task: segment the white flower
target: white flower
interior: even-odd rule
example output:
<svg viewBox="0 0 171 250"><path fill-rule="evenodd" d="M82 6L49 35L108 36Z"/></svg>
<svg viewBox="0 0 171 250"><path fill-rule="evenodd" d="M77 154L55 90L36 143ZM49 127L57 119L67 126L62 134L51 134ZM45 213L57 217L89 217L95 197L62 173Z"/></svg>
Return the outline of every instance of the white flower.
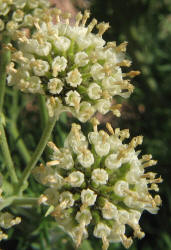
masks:
<svg viewBox="0 0 171 250"><path fill-rule="evenodd" d="M62 91L64 83L63 85L63 82L58 78L53 78L49 80L48 85L48 89L50 93L54 94L58 94Z"/></svg>
<svg viewBox="0 0 171 250"><path fill-rule="evenodd" d="M82 210L84 211L78 212L77 211L76 217L76 221L77 219L78 223L82 223L82 222L86 225L90 224L91 220L92 220L92 216L90 211L87 209Z"/></svg>
<svg viewBox="0 0 171 250"><path fill-rule="evenodd" d="M87 140L83 133L79 130L81 129L80 125L74 124L72 124L72 128L71 131L66 139L64 143L64 146L70 148L71 152L73 152L77 154L79 154L81 152L80 149L85 148L87 148L88 144Z"/></svg>
<svg viewBox="0 0 171 250"><path fill-rule="evenodd" d="M106 199L105 204L102 209L102 212L103 218L108 220L113 219L117 220L118 218L118 212L117 207L113 204L109 202L108 202Z"/></svg>
<svg viewBox="0 0 171 250"><path fill-rule="evenodd" d="M44 76L49 70L49 66L48 62L41 60L36 60L32 62L33 64L32 63L33 67L33 70L35 74L35 75L40 76Z"/></svg>
<svg viewBox="0 0 171 250"><path fill-rule="evenodd" d="M64 71L66 69L67 65L67 60L63 55L62 57L58 56L56 57L55 57L52 63L53 75L55 77L57 76L58 72Z"/></svg>
<svg viewBox="0 0 171 250"><path fill-rule="evenodd" d="M63 203L63 207L62 208L64 209L70 207L72 207L74 205L74 201L72 193L68 191L64 191L66 192L61 193L59 197L59 202L62 203Z"/></svg>
<svg viewBox="0 0 171 250"><path fill-rule="evenodd" d="M87 205L88 206L93 206L95 203L97 196L94 192L95 191L93 191L89 189L83 189L81 193L81 199L82 203Z"/></svg>
<svg viewBox="0 0 171 250"><path fill-rule="evenodd" d="M59 36L58 39L57 38L54 42L54 44L57 50L62 51L67 51L69 49L71 42L69 38L68 40L68 38L63 36Z"/></svg>
<svg viewBox="0 0 171 250"><path fill-rule="evenodd" d="M106 237L109 236L109 235L111 231L111 230L106 224L102 223L98 223L96 227L95 228L93 233L95 237L99 238L103 238L105 234Z"/></svg>
<svg viewBox="0 0 171 250"><path fill-rule="evenodd" d="M122 197L127 195L125 191L126 190L128 190L129 186L127 182L120 180L121 181L117 181L114 187L114 191L117 195Z"/></svg>
<svg viewBox="0 0 171 250"><path fill-rule="evenodd" d="M67 83L71 85L69 86L76 87L81 84L82 80L82 77L80 73L76 67L75 69L69 72L68 73L66 79Z"/></svg>
<svg viewBox="0 0 171 250"><path fill-rule="evenodd" d="M29 0L27 3L29 7L29 8L33 9L38 7L39 1L35 0Z"/></svg>
<svg viewBox="0 0 171 250"><path fill-rule="evenodd" d="M3 212L5 213L1 213L0 216L0 227L2 227L6 229L7 229L15 225L20 223L21 222L21 218L20 217L16 217L14 220L14 216L7 212Z"/></svg>
<svg viewBox="0 0 171 250"><path fill-rule="evenodd" d="M110 143L110 147L112 151L116 152L120 147L121 149L122 143L122 142L117 136L114 135L110 136L110 137L108 141Z"/></svg>
<svg viewBox="0 0 171 250"><path fill-rule="evenodd" d="M111 102L107 99L101 99L97 101L96 106L97 109L100 113L105 114L110 111L111 106Z"/></svg>
<svg viewBox="0 0 171 250"><path fill-rule="evenodd" d="M16 31L18 28L18 23L17 23L13 21L9 21L6 25L6 29L9 33L13 34L15 30Z"/></svg>
<svg viewBox="0 0 171 250"><path fill-rule="evenodd" d="M75 171L71 173L67 178L68 179L66 179L69 184L73 187L79 187L83 184L84 180L84 174L81 172L79 171Z"/></svg>
<svg viewBox="0 0 171 250"><path fill-rule="evenodd" d="M29 86L27 86L26 91L30 92L31 93L35 93L33 94L37 93L42 94L44 93L41 83L40 78L35 76L33 76L29 78Z"/></svg>
<svg viewBox="0 0 171 250"><path fill-rule="evenodd" d="M91 179L98 185L106 184L108 180L108 176L107 172L103 169L97 168L98 169L94 169L92 172Z"/></svg>
<svg viewBox="0 0 171 250"><path fill-rule="evenodd" d="M43 56L48 56L51 50L52 46L49 42L45 42L42 44L38 44L37 42L37 45L35 49L35 53L38 55Z"/></svg>
<svg viewBox="0 0 171 250"><path fill-rule="evenodd" d="M20 10L16 10L15 13L14 11L12 17L13 21L17 22L21 22L24 16L24 12Z"/></svg>
<svg viewBox="0 0 171 250"><path fill-rule="evenodd" d="M105 160L105 166L110 169L114 170L120 167L121 165L121 161L117 159L117 154L110 154Z"/></svg>
<svg viewBox="0 0 171 250"><path fill-rule="evenodd" d="M59 163L58 167L64 169L68 170L72 168L74 166L74 162L72 156L72 155L69 149L65 148L62 148L59 153L59 150L58 152L54 152L53 155L52 160L56 161L56 160L58 161L59 159Z"/></svg>
<svg viewBox="0 0 171 250"><path fill-rule="evenodd" d="M84 65L88 64L89 61L87 53L83 52L77 52L74 59L75 64L81 67L86 66Z"/></svg>
<svg viewBox="0 0 171 250"><path fill-rule="evenodd" d="M27 0L13 0L13 2L17 9L19 8L20 9L21 8L22 10L25 6L27 2Z"/></svg>
<svg viewBox="0 0 171 250"><path fill-rule="evenodd" d="M129 219L129 212L127 212L127 211L123 209L119 209L118 212L119 218L119 222L122 224L127 224L127 223Z"/></svg>
<svg viewBox="0 0 171 250"><path fill-rule="evenodd" d="M95 142L95 150L98 155L102 157L103 156L107 155L109 153L110 149L110 144L107 142L98 142L98 140L96 144Z"/></svg>
<svg viewBox="0 0 171 250"><path fill-rule="evenodd" d="M50 117L53 117L55 113L56 112L60 113L63 107L63 106L61 101L62 100L57 97L55 97L54 99L53 97L53 102L51 98L48 98L46 102L47 110L48 108L48 113Z"/></svg>
<svg viewBox="0 0 171 250"><path fill-rule="evenodd" d="M88 102L83 101L85 102L81 102L79 111L76 113L76 117L82 122L86 122L87 121L91 118L95 111L95 110L93 106L90 106L92 105Z"/></svg>
<svg viewBox="0 0 171 250"><path fill-rule="evenodd" d="M109 238L110 242L116 242L114 243L121 242L122 242L122 237L125 233L125 225L121 224L117 222L113 223L113 224L110 235L109 234Z"/></svg>
<svg viewBox="0 0 171 250"><path fill-rule="evenodd" d="M67 92L65 99L67 105L72 106L74 106L77 110L79 107L80 102L81 98L80 95L77 91L69 90L71 91Z"/></svg>
<svg viewBox="0 0 171 250"><path fill-rule="evenodd" d="M94 83L92 83L88 88L87 92L89 97L90 97L90 99L96 100L100 98L102 93L102 89L101 88L98 84Z"/></svg>
<svg viewBox="0 0 171 250"><path fill-rule="evenodd" d="M94 64L91 68L90 72L94 80L102 80L105 76L105 72L104 74L103 68L100 64L96 63L97 64Z"/></svg>
<svg viewBox="0 0 171 250"><path fill-rule="evenodd" d="M24 16L24 19L23 24L29 26L27 27L32 27L33 25L34 19L33 21L33 16L30 14L28 14Z"/></svg>
<svg viewBox="0 0 171 250"><path fill-rule="evenodd" d="M84 168L88 168L91 167L91 166L94 162L94 157L90 150L86 149L82 149L84 150L84 152L80 152L77 157L77 158L79 162Z"/></svg>
<svg viewBox="0 0 171 250"><path fill-rule="evenodd" d="M8 3L3 2L5 3L1 2L0 5L0 15L5 16L7 15L10 10L10 7L6 4Z"/></svg>

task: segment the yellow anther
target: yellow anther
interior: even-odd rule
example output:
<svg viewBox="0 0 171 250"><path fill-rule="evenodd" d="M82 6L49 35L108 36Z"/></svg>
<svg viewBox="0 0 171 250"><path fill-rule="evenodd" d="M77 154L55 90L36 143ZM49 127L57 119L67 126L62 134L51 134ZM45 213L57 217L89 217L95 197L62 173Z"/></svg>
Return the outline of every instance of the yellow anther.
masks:
<svg viewBox="0 0 171 250"><path fill-rule="evenodd" d="M47 164L45 165L50 166L54 166L59 164L61 162L59 160L55 160L53 161L47 162Z"/></svg>
<svg viewBox="0 0 171 250"><path fill-rule="evenodd" d="M128 77L134 78L136 76L142 73L139 71L131 71L127 73L123 73L122 76L125 77L127 76Z"/></svg>
<svg viewBox="0 0 171 250"><path fill-rule="evenodd" d="M101 38L102 36L105 32L105 31L109 29L110 26L109 23L107 23L101 22L103 23L99 23L97 26L98 30L99 30L98 34Z"/></svg>
<svg viewBox="0 0 171 250"><path fill-rule="evenodd" d="M120 44L120 45L116 47L116 52L125 52L126 50L126 46L127 48L128 42L126 41Z"/></svg>
<svg viewBox="0 0 171 250"><path fill-rule="evenodd" d="M90 11L86 10L85 10L82 20L81 26L85 26L85 25L87 21L90 16Z"/></svg>
<svg viewBox="0 0 171 250"><path fill-rule="evenodd" d="M130 67L132 62L128 60L123 60L123 61L116 64L116 66Z"/></svg>
<svg viewBox="0 0 171 250"><path fill-rule="evenodd" d="M69 25L69 21L71 17L71 13L63 13L62 16L65 21L66 24Z"/></svg>
<svg viewBox="0 0 171 250"><path fill-rule="evenodd" d="M38 203L39 205L46 202L48 200L47 195L46 197L43 193L38 200Z"/></svg>
<svg viewBox="0 0 171 250"><path fill-rule="evenodd" d="M88 26L87 28L88 28L87 34L91 33L95 26L96 26L97 22L98 21L94 18Z"/></svg>
<svg viewBox="0 0 171 250"><path fill-rule="evenodd" d="M83 17L82 13L80 11L76 16L76 21L75 26L79 26L80 23Z"/></svg>
<svg viewBox="0 0 171 250"><path fill-rule="evenodd" d="M106 127L111 134L114 135L114 131L110 123L107 122L106 125Z"/></svg>
<svg viewBox="0 0 171 250"><path fill-rule="evenodd" d="M94 132L97 132L97 126L100 124L98 119L96 117L92 117L94 118L91 118L90 122L92 123Z"/></svg>
<svg viewBox="0 0 171 250"><path fill-rule="evenodd" d="M57 152L61 152L60 151L57 147L53 142L49 142L47 143L48 147L50 147L53 151Z"/></svg>

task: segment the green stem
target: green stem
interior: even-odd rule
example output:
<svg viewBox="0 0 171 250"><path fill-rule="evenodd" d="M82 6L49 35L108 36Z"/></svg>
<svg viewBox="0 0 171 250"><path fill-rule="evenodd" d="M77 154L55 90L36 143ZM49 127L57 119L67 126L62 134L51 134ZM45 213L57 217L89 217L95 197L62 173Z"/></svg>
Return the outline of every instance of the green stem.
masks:
<svg viewBox="0 0 171 250"><path fill-rule="evenodd" d="M30 205L35 206L38 204L38 198L26 197L22 197L13 196L6 198L2 203L1 201L0 207L0 211L9 206L12 204L18 206Z"/></svg>
<svg viewBox="0 0 171 250"><path fill-rule="evenodd" d="M9 173L11 180L13 183L17 183L18 182L18 178L17 178L14 166L11 155L9 149L5 133L4 128L1 120L0 122L0 145L5 159L6 163Z"/></svg>
<svg viewBox="0 0 171 250"><path fill-rule="evenodd" d="M26 197L16 197L13 202L12 204L18 206L30 205L34 206L38 205L38 198Z"/></svg>
<svg viewBox="0 0 171 250"><path fill-rule="evenodd" d="M16 140L16 146L22 157L25 162L26 163L28 163L30 161L30 157L31 158L29 153L21 137L20 137L18 129L15 122L12 121L10 125L9 126L9 132L13 138L14 140L15 142Z"/></svg>
<svg viewBox="0 0 171 250"><path fill-rule="evenodd" d="M22 190L25 188L27 184L27 180L31 173L41 156L48 141L53 129L58 118L58 117L57 113L54 117L50 118L44 130L40 140L34 153L30 161L24 171L19 184L19 193L25 190Z"/></svg>
<svg viewBox="0 0 171 250"><path fill-rule="evenodd" d="M10 61L10 51L6 49L2 49L0 53L0 113L2 112L4 100L5 91L6 83L6 68ZM3 39L3 43L6 44L9 42L9 38L8 37L4 37Z"/></svg>
<svg viewBox="0 0 171 250"><path fill-rule="evenodd" d="M41 124L42 129L46 126L48 119L48 115L45 101L45 97L43 95L39 95L38 99L39 99L40 114Z"/></svg>

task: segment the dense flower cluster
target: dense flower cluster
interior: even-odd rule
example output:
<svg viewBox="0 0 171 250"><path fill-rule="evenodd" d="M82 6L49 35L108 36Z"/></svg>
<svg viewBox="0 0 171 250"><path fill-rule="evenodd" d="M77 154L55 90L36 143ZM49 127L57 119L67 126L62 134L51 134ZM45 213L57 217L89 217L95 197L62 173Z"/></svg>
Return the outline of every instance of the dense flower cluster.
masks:
<svg viewBox="0 0 171 250"><path fill-rule="evenodd" d="M142 238L145 234L141 231L139 220L143 211L146 210L153 214L157 213L161 200L159 195L151 196L150 191L158 191L158 184L162 181L161 177L156 177L156 173L150 172L146 172L146 168L155 165L156 161L152 160L150 155L145 155L138 157L141 152L134 149L142 143L142 136L134 137L128 144L124 143L124 139L129 138L129 131L117 129L113 130L110 124L107 123L107 128L110 133L110 135L103 130L97 131L97 120L93 118L94 131L89 133L87 139L81 131L80 125L72 124L72 128L64 144L64 148L59 149L50 141L48 145L53 150L52 161L47 162L46 166L41 165L34 170L34 176L40 183L48 187L45 192L40 198L40 203L42 203L50 205L47 214L51 214L56 220L61 228L71 236L78 247L83 239L88 237L88 229L93 230L93 235L98 238L101 238L103 242L103 249L107 249L110 242L121 242L127 249L132 243L132 237L126 237L126 225L130 226L133 230L134 237Z"/></svg>
<svg viewBox="0 0 171 250"><path fill-rule="evenodd" d="M21 35L19 45L19 51L15 51L12 55L12 61L8 67L8 85L13 86L22 91L35 94L37 93L46 95L49 114L52 117L56 111L69 111L82 122L87 122L96 111L105 114L111 110L116 116L120 116L119 105L112 105L112 98L115 96L120 96L125 98L129 97L133 90L133 86L126 77L133 77L139 73L138 71L131 71L128 73L122 73L121 66L129 67L131 62L125 59L125 52L127 43L125 42L116 47L116 42L105 42L102 37L103 33L110 27L108 23L98 23L94 18L87 27L85 25L90 13L86 10L83 16L80 12L76 17L75 25L70 25L69 21L70 15L66 13L62 13L57 8L52 11L56 18L56 24L53 24L49 18L39 26L37 24L37 30L29 38L25 36ZM95 34L91 32L96 25L99 33Z"/></svg>
<svg viewBox="0 0 171 250"><path fill-rule="evenodd" d="M48 1L44 0L0 0L0 34L3 30L8 32L10 36L17 30L24 27L33 27L42 18L46 16L44 12L45 12L45 8L47 8L50 6Z"/></svg>

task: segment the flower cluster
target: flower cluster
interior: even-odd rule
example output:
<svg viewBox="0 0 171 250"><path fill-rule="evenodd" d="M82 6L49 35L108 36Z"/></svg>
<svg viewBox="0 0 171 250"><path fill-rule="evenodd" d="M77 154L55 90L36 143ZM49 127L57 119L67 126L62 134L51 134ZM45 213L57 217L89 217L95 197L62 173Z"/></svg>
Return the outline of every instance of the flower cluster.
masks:
<svg viewBox="0 0 171 250"><path fill-rule="evenodd" d="M51 141L48 144L52 151L52 157L50 162L47 162L46 166L42 165L34 169L34 175L37 181L48 187L45 192L40 198L40 203L48 204L50 206L47 213L52 215L56 220L61 228L69 234L75 242L77 247L81 244L82 239L87 238L89 229L93 231L94 236L102 239L103 245L103 249L107 249L110 242L121 242L127 249L132 243L132 237L126 236L126 225L130 226L133 230L133 236L140 238L144 237L144 232L142 232L139 224L139 220L143 211L146 210L153 214L157 213L161 200L159 195L151 196L150 191L158 191L158 184L162 181L161 177L156 177L157 174L152 172L146 172L146 168L155 165L156 161L152 160L150 155L145 155L138 157L141 152L134 149L142 143L142 136L134 137L128 144L124 143L124 139L129 138L129 130L113 129L109 123L107 123L107 128L111 135L103 130L98 131L97 127L98 121L94 118L93 121L94 131L89 133L87 139L81 131L80 125L72 124L72 128L64 144L64 148L59 149Z"/></svg>
<svg viewBox="0 0 171 250"><path fill-rule="evenodd" d="M0 33L4 31L7 31L10 35L11 36L17 30L24 27L32 27L37 24L40 20L46 17L45 10L45 8L47 8L50 6L48 1L44 0L0 0Z"/></svg>
<svg viewBox="0 0 171 250"><path fill-rule="evenodd" d="M80 12L76 17L75 25L70 25L69 19L70 15L67 13L62 13L57 8L52 11L56 19L56 24L52 23L51 18L44 21L30 37L20 37L19 47L18 51L13 52L12 57L12 61L8 67L8 86L14 86L22 91L35 94L37 93L46 95L49 114L52 117L56 111L60 112L65 111L69 111L82 122L88 121L97 110L104 115L111 110L116 116L120 116L120 105L113 105L112 100L113 96L120 96L125 98L129 97L133 90L133 86L127 77L131 78L140 73L137 71L131 71L127 73L122 73L121 66L129 67L131 62L125 59L125 54L127 42L124 42L117 47L115 42L106 43L102 37L103 33L110 27L108 23L98 23L94 18L87 27L85 26L90 14L87 10L83 16ZM97 34L92 33L92 29L96 26L98 30Z"/></svg>

